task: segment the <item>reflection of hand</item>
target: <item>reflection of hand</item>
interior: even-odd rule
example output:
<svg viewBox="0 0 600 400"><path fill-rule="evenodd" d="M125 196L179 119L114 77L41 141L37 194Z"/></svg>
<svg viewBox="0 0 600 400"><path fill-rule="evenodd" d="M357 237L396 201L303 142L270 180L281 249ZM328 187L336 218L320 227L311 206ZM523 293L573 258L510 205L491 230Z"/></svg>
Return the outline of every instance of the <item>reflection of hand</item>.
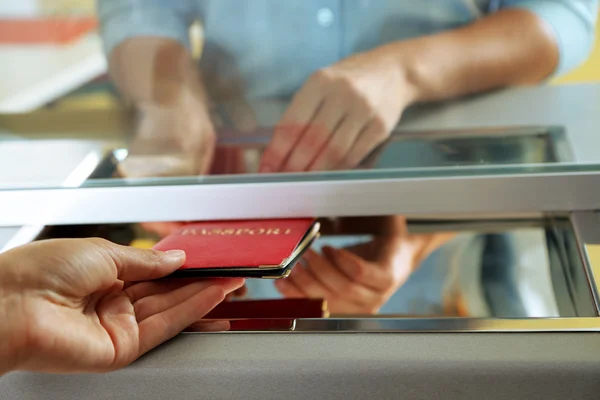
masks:
<svg viewBox="0 0 600 400"><path fill-rule="evenodd" d="M205 105L199 100L194 100L191 104L162 108L148 105L142 115L138 131L130 148L128 157L117 166L120 176L134 178L196 175L207 174L211 166L215 149L216 137L212 123ZM164 237L179 227L178 223L146 223L142 225L144 229Z"/></svg>
<svg viewBox="0 0 600 400"><path fill-rule="evenodd" d="M167 253L123 247L98 239L60 240L39 242L21 247L0 255L0 370L18 369L53 372L86 372L114 370L130 363L154 347L171 338L187 327L197 322L229 293L243 285L243 280L233 279L194 281L189 280L147 281L167 275L181 266L185 258L183 253ZM205 329L229 329L222 323L204 325Z"/></svg>
<svg viewBox="0 0 600 400"><path fill-rule="evenodd" d="M136 178L146 177L200 175L208 173L213 160L216 138L214 128L206 106L199 100L193 100L188 103L162 107L153 105L147 106L141 111L140 124L126 160L120 164L119 171L123 176Z"/></svg>
<svg viewBox="0 0 600 400"><path fill-rule="evenodd" d="M243 149L235 147L228 147L223 146L215 148L215 152L214 161L209 172L214 175L239 174L244 173L246 168ZM150 222L146 223L141 223L142 228L148 231L163 237L167 236L184 226L184 222Z"/></svg>
<svg viewBox="0 0 600 400"><path fill-rule="evenodd" d="M261 172L294 172L310 170L326 170L355 167L378 145L386 139L399 119L404 109L412 100L413 95L404 75L390 59L383 49L377 49L368 53L355 55L314 74L296 95L277 128L261 163Z"/></svg>
<svg viewBox="0 0 600 400"><path fill-rule="evenodd" d="M327 300L332 314L375 314L402 285L426 257L452 237L451 233L433 235L405 236L387 236L377 237L371 242L344 249L324 248L322 256L311 250L307 252L304 261L306 267L299 265L295 268L288 279L276 281L276 287L285 297L298 297L323 298Z"/></svg>
<svg viewBox="0 0 600 400"><path fill-rule="evenodd" d="M325 247L322 255L310 250L306 254L303 261L306 266L299 265L293 270L288 279L276 281L276 287L285 297L298 297L323 298L327 300L331 314L362 313L375 313L407 278L414 267L411 252L398 241L394 240L390 241L376 241L346 249L337 249Z"/></svg>

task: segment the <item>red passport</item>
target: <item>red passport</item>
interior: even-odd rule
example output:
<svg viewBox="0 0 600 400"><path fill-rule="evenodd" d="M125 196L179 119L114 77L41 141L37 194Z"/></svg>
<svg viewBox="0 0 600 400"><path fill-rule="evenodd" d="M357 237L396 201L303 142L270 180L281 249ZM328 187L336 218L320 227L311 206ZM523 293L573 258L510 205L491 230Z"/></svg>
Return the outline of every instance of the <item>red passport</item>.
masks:
<svg viewBox="0 0 600 400"><path fill-rule="evenodd" d="M329 314L326 301L322 299L272 299L270 300L239 300L223 302L218 305L204 317L204 319L219 320L252 319L302 319L327 318Z"/></svg>
<svg viewBox="0 0 600 400"><path fill-rule="evenodd" d="M302 255L319 235L319 224L313 217L292 219L212 221L189 223L156 244L154 248L161 251L176 250L184 250L187 255L185 265L168 277L223 277L268 278L274 279L287 277Z"/></svg>

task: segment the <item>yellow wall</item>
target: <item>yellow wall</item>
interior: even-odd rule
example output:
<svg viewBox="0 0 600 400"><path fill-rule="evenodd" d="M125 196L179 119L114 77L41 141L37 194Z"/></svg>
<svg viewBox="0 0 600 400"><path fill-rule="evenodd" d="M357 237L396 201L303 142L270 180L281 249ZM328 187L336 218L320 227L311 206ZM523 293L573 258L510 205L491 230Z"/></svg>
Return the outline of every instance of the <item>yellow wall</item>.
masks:
<svg viewBox="0 0 600 400"><path fill-rule="evenodd" d="M596 38L595 49L586 63L576 70L569 74L556 80L557 84L573 83L594 82L600 83L600 28L596 28Z"/></svg>

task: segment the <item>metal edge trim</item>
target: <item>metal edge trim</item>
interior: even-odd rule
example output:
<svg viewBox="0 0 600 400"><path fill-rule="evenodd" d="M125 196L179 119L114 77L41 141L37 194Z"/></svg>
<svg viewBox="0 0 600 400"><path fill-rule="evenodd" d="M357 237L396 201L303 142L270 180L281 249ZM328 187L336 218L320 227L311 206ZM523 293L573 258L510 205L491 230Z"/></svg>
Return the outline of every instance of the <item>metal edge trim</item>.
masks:
<svg viewBox="0 0 600 400"><path fill-rule="evenodd" d="M597 208L600 197L600 172L581 173L532 174L526 175L447 177L421 179L403 178L391 179L231 184L55 189L0 191L0 226L149 222L160 221L265 218L348 216L436 214L443 215L522 213L535 212L554 212L558 210L583 211Z"/></svg>
<svg viewBox="0 0 600 400"><path fill-rule="evenodd" d="M592 211L579 211L571 214L571 220L578 246L579 253L582 260L596 311L597 314L600 315L600 288L599 284L600 272L600 257L590 252L591 246L600 247L600 221L596 212Z"/></svg>
<svg viewBox="0 0 600 400"><path fill-rule="evenodd" d="M600 332L600 318L549 318L527 319L483 319L461 318L420 318L416 319L410 318L388 319L383 318L347 319L296 319L295 330L287 332L277 331L243 331L213 332L208 334L271 333L302 333L306 334L351 333L532 333L555 332ZM185 332L185 334L206 334L203 332Z"/></svg>

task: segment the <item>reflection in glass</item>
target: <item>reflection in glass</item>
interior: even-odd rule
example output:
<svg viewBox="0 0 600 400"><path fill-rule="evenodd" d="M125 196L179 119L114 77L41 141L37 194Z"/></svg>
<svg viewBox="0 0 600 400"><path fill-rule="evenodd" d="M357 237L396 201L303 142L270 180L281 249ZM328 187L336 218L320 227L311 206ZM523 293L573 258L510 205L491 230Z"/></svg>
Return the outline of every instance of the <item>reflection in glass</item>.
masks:
<svg viewBox="0 0 600 400"><path fill-rule="evenodd" d="M356 278L363 286L346 286L350 293L337 293L326 299L328 310L322 317L339 318L434 318L526 318L591 317L595 314L584 267L578 253L575 239L570 223L564 219L477 222L409 220L402 231L396 228L403 226L393 217L358 218L326 220L322 238L313 247L314 255L306 258L295 267L294 272L309 272L327 287L335 287L336 276L321 263L315 263L316 257L331 257L332 252L346 251L372 262L363 264L385 272L385 266L377 262L390 250L377 244L395 240L399 246L394 248L395 264L389 275L379 275L366 269ZM54 237L100 236L119 243L150 248L158 238L135 225L105 225L101 226L78 226L48 227L39 239ZM278 299L303 297L289 290L281 290L280 282L293 283L300 292L310 291L312 297L320 297L302 285L309 281L298 274L283 281L248 280L245 288L228 301ZM240 330L261 325L283 328L276 322L269 322L272 313L263 314L259 321L237 324ZM289 321L299 316L298 311L291 307L287 309L277 309L277 318ZM382 291L370 290L369 295L379 294L383 302L368 305L367 290L376 288ZM399 285L381 286L378 280L383 276ZM352 270L351 265L345 265L337 271L347 272ZM360 248L372 250L373 254L359 253ZM342 257L342 261L351 263L354 259ZM399 280L393 274L406 274ZM384 293L392 287L392 293Z"/></svg>
<svg viewBox="0 0 600 400"><path fill-rule="evenodd" d="M524 84L539 84L579 66L590 54L597 11L597 5L575 10L567 0L540 6L530 1L500 1L425 0L417 2L380 2L369 0L347 0L326 6L304 1L251 0L242 5L233 0L213 1L190 0L185 2L114 0L75 0L66 2L6 2L0 6L2 18L0 108L0 141L46 136L119 141L103 146L126 149L129 156L121 161L114 177L141 178L278 172L333 171L358 168L374 169L457 168L491 166L567 162L573 159L563 139L557 140L555 129L527 129L515 138L508 130L482 131L466 140L461 132L416 132L396 134L395 127L410 118L411 108ZM229 131L239 135L263 137L259 150L229 151ZM548 34L548 23L560 31L557 35ZM572 25L556 23L553 18L572 21ZM542 115L532 118L541 122L551 120ZM524 94L522 105L535 100ZM465 125L471 125L470 116L462 116ZM428 116L416 114L416 119L428 120ZM478 104L478 96L466 101ZM26 158L28 149L18 150ZM54 180L50 186L62 186Z"/></svg>
<svg viewBox="0 0 600 400"><path fill-rule="evenodd" d="M508 174L596 169L595 165L576 165L564 130L553 127L521 127L517 128L492 128L411 132L397 131L368 157L353 171L337 171L295 174L257 174L263 152L268 144L272 129L265 128L245 133L233 130L222 130L208 174L204 176L186 176L183 159L169 154L153 155L131 154L128 148L99 141L65 140L13 140L0 143L0 153L3 165L0 183L2 189L78 186L108 187L126 185L143 185L274 182L341 179L382 179L402 177L450 176ZM36 125L26 128L38 133L43 127ZM133 174L139 178L122 178ZM68 163L69 169L58 167ZM75 183L70 175L78 176ZM21 122L12 124L19 126Z"/></svg>
<svg viewBox="0 0 600 400"><path fill-rule="evenodd" d="M123 98L137 111L139 118L130 150L133 158L144 159L137 166L123 169L126 177L173 174L203 175L209 171L219 130L229 125L241 131L249 131L265 125L254 106L256 102L285 99L289 104L271 126L275 126L266 150L261 156L258 170L263 173L280 172L328 171L354 168L387 139L406 111L413 105L435 102L522 84L536 84L572 68L588 56L589 48L568 52L556 37L570 37L569 43L589 43L596 9L574 11L558 3L540 7L528 1L502 2L493 1L425 0L417 2L379 2L350 0L327 6L301 1L283 3L271 0L206 2L192 0L184 3L99 0L98 4L100 32L111 78ZM548 15L571 19L579 29L559 28L558 36L549 34L546 25L563 26L548 20ZM473 160L481 164L481 155L472 153Z"/></svg>

